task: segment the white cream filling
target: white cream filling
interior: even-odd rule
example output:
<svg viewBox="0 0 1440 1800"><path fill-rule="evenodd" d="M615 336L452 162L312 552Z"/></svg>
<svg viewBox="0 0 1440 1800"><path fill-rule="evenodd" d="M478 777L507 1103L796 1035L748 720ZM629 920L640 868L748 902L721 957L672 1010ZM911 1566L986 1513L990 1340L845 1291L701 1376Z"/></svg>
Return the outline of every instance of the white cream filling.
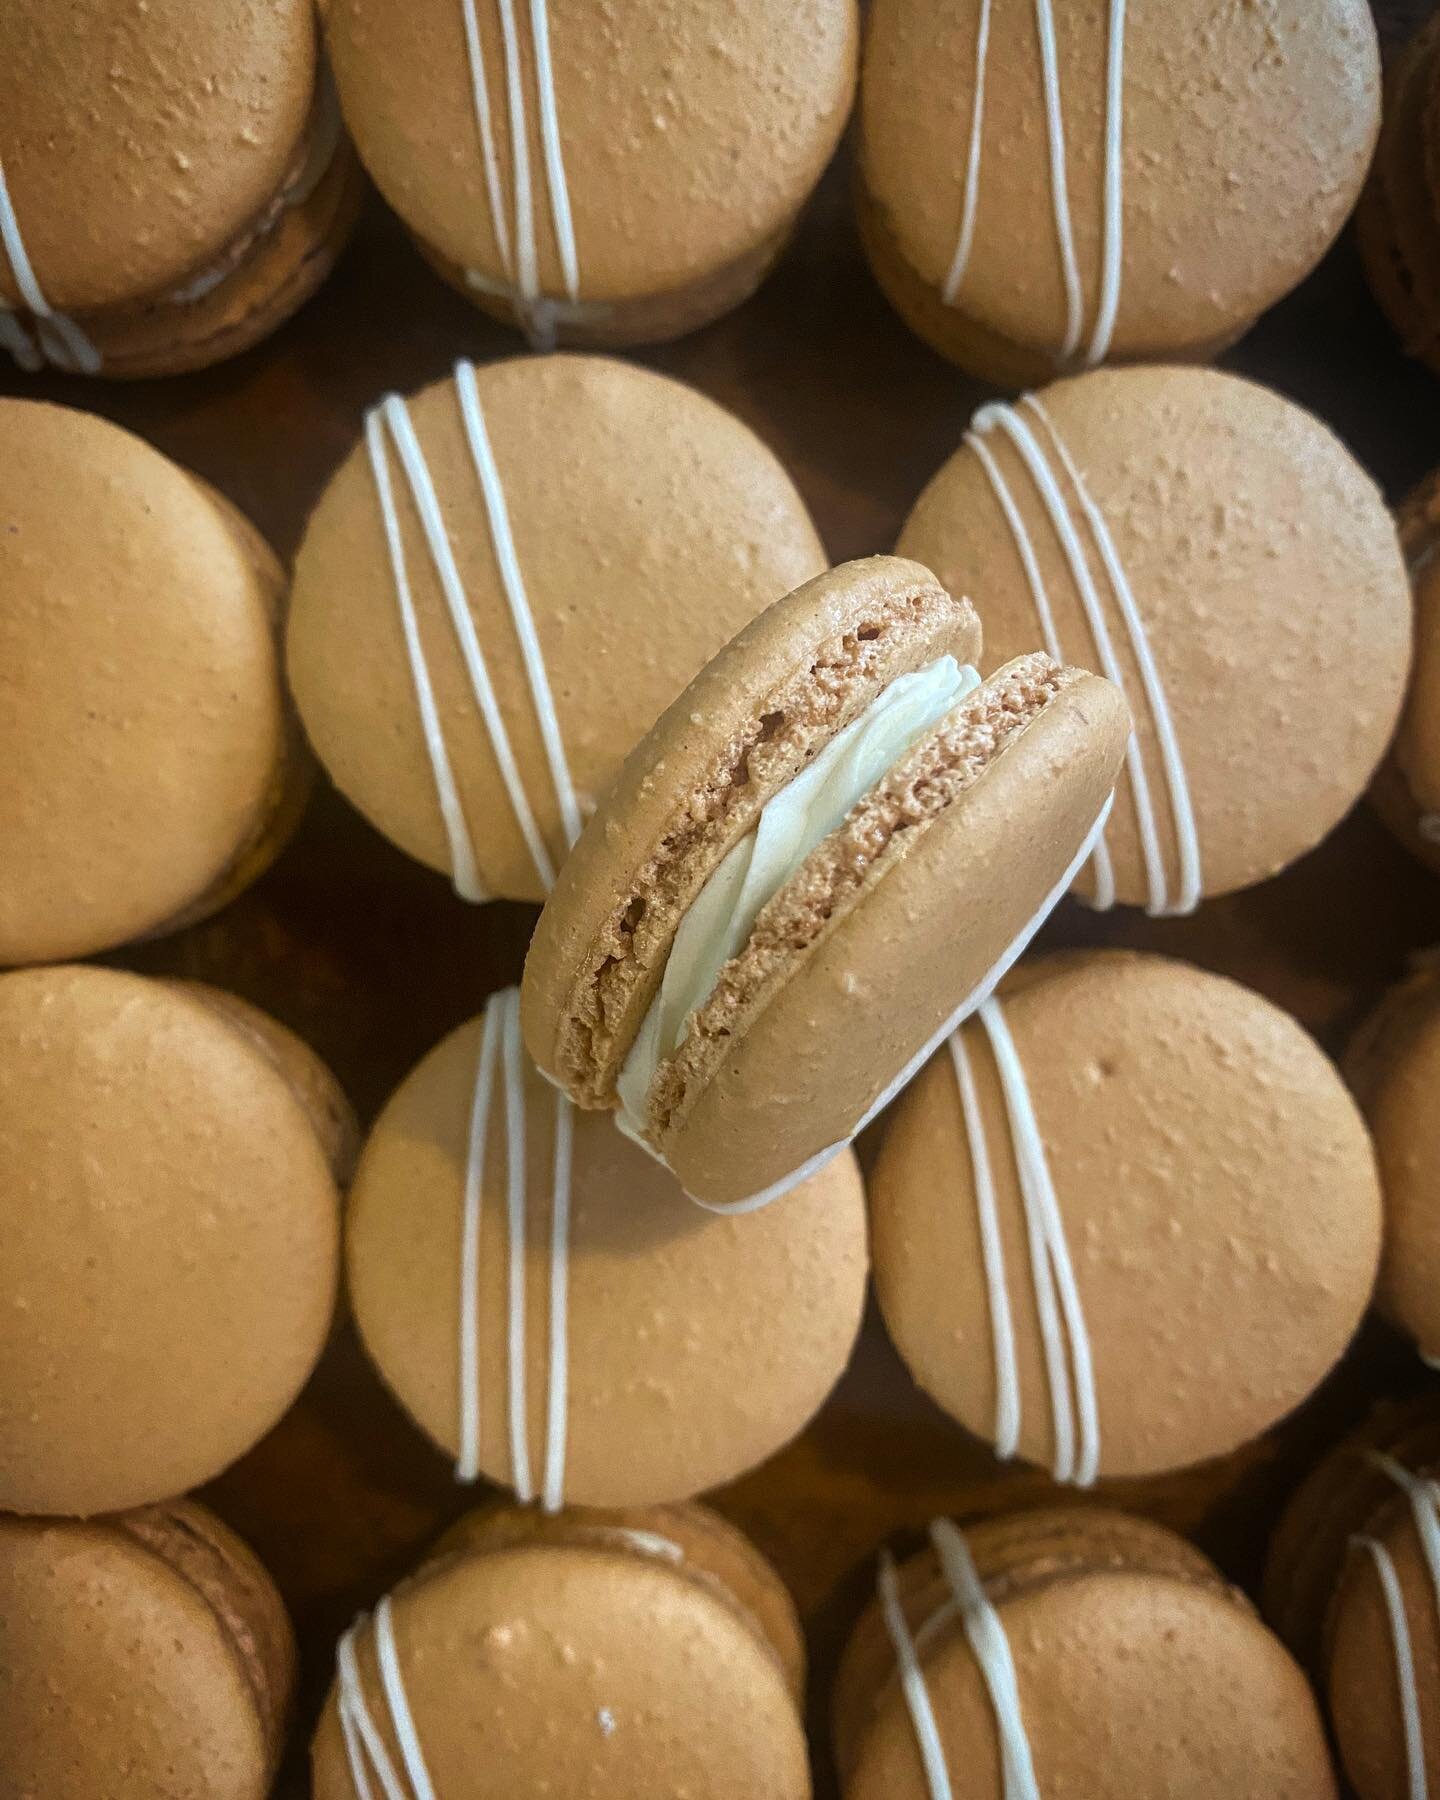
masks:
<svg viewBox="0 0 1440 1800"><path fill-rule="evenodd" d="M618 1076L619 1126L634 1138L643 1135L647 1096L656 1071L685 1042L691 1017L712 993L723 966L742 949L763 907L793 878L812 851L842 823L853 807L908 755L917 743L980 684L978 671L947 654L923 670L896 677L863 712L824 747L804 771L766 803L754 828L727 853L686 913L676 933L659 988Z"/></svg>

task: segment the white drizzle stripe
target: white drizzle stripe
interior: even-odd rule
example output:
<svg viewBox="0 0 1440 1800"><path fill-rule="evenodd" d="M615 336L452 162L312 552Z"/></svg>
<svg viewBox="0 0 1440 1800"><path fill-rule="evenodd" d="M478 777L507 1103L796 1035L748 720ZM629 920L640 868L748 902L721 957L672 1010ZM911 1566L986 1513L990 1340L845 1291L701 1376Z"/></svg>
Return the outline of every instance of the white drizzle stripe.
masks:
<svg viewBox="0 0 1440 1800"><path fill-rule="evenodd" d="M473 365L463 359L455 365L454 375L467 441L485 503L490 537L512 621L519 641L528 684L558 802L568 847L579 837L583 822L565 751L559 721L514 540L504 491L484 418Z"/></svg>
<svg viewBox="0 0 1440 1800"><path fill-rule="evenodd" d="M1089 1338L1051 1173L1023 1066L999 1003L991 998L980 1007L977 1015L988 1039L1001 1083L1031 1245L1032 1269L1050 1383L1056 1447L1054 1479L1089 1487L1097 1477L1100 1446L1097 1397ZM1073 1433L1070 1386L1074 1389L1074 1419L1079 1431ZM1069 1374L1065 1368L1068 1343Z"/></svg>
<svg viewBox="0 0 1440 1800"><path fill-rule="evenodd" d="M46 357L56 368L93 375L101 369L103 359L85 334L71 319L51 307L36 277L25 245L0 161L0 241L24 305L35 318L37 335ZM39 366L39 353L31 345L28 358L17 345L26 336L18 321L8 318L9 308L0 303L0 311L9 319L0 335L22 369L33 373Z"/></svg>
<svg viewBox="0 0 1440 1800"><path fill-rule="evenodd" d="M406 1693L394 1636L390 1597L386 1595L380 1602L372 1619L378 1662L384 1691L406 1774L417 1800L436 1800L435 1790L431 1781Z"/></svg>
<svg viewBox="0 0 1440 1800"><path fill-rule="evenodd" d="M1101 283L1097 316L1085 359L1091 367L1103 361L1110 349L1118 307L1122 269L1123 223L1122 191L1123 177L1123 91L1126 0L1110 0L1107 46L1104 158L1104 198Z"/></svg>
<svg viewBox="0 0 1440 1800"><path fill-rule="evenodd" d="M386 1800L411 1800L393 1766L384 1742L371 1715L353 1645L359 1626L358 1620L342 1637L338 1646L337 1667L338 1685L337 1704L352 1784L359 1800L374 1800L365 1767L366 1757L380 1781Z"/></svg>
<svg viewBox="0 0 1440 1800"><path fill-rule="evenodd" d="M916 1647L904 1615L893 1558L887 1549L880 1554L877 1591L882 1618L894 1649L901 1688L914 1731L931 1800L954 1800L938 1727Z"/></svg>
<svg viewBox="0 0 1440 1800"><path fill-rule="evenodd" d="M992 1703L1001 1752L1004 1800L1040 1800L1009 1642L998 1614L989 1600L962 1533L950 1520L934 1520L929 1535L958 1608L963 1630L983 1676Z"/></svg>
<svg viewBox="0 0 1440 1800"><path fill-rule="evenodd" d="M505 215L498 164L495 149L493 123L484 58L474 0L461 0L472 91L472 99L482 159L490 218L502 266L507 279L513 281L513 266L510 234Z"/></svg>
<svg viewBox="0 0 1440 1800"><path fill-rule="evenodd" d="M1413 1649L1405 1613L1403 1593L1393 1561L1387 1548L1372 1537L1358 1536L1351 1541L1370 1555L1376 1570L1392 1634L1406 1754L1409 1800L1428 1800L1428 1785L1425 1772L1423 1742Z"/></svg>
<svg viewBox="0 0 1440 1800"><path fill-rule="evenodd" d="M1067 161L1052 0L1035 0L1035 15L1039 38L1053 211L1066 303L1066 329L1060 352L1061 361L1070 360L1078 346L1082 324L1082 294L1074 246L1072 210L1069 197Z"/></svg>
<svg viewBox="0 0 1440 1800"><path fill-rule="evenodd" d="M520 1030L518 990L508 989L493 1003L502 1012L502 1056L505 1092L508 1250L508 1385L512 1482L519 1500L528 1503L534 1496L528 1445L526 1389L525 1219L527 1192L527 1171L523 1049Z"/></svg>
<svg viewBox="0 0 1440 1800"><path fill-rule="evenodd" d="M1199 905L1202 884L1198 836L1185 768L1166 695L1146 629L1108 523L1092 497L1074 459L1040 399L1032 393L1022 402L1041 422L1066 475L1071 482L1125 622L1153 720L1166 779L1180 859L1179 892L1174 909L1183 916Z"/></svg>
<svg viewBox="0 0 1440 1800"><path fill-rule="evenodd" d="M528 304L534 301L538 291L537 258L528 134L528 126L513 0L497 0L504 52L506 91L514 189L515 280L520 298Z"/></svg>
<svg viewBox="0 0 1440 1800"><path fill-rule="evenodd" d="M456 1468L457 1480L468 1483L479 1478L480 1400L478 1356L479 1268L479 1239L488 1130L498 1049L501 1012L498 1004L487 1005L483 1018L477 1072L471 1107L463 1197L460 1293L460 1450Z"/></svg>
<svg viewBox="0 0 1440 1800"><path fill-rule="evenodd" d="M988 445L977 430L967 434L967 441L979 459L1001 509L1021 561L1048 654L1059 664L1066 661L1033 544L1009 485ZM1114 905L1116 894L1112 860L1103 835L1097 841L1092 858L1095 892L1092 904L1098 910L1110 910Z"/></svg>
<svg viewBox="0 0 1440 1800"><path fill-rule="evenodd" d="M509 737L443 519L435 486L407 409L399 396L390 395L381 403L381 411L399 455L466 668L472 692L485 724L513 813L537 871L546 890L553 885L555 871L527 797Z"/></svg>
<svg viewBox="0 0 1440 1800"><path fill-rule="evenodd" d="M550 1255L549 1340L549 1383L544 1482L542 1504L547 1512L557 1512L563 1503L568 1405L568 1269L573 1147L573 1117L569 1101L559 1093L555 1097L556 1109Z"/></svg>
<svg viewBox="0 0 1440 1800"><path fill-rule="evenodd" d="M954 255L942 288L942 298L945 304L952 305L967 268L973 240L977 208L983 143L985 88L992 0L981 0L976 39L972 108L960 227Z"/></svg>
<svg viewBox="0 0 1440 1800"><path fill-rule="evenodd" d="M1106 800L1070 865L1033 915L976 988L922 1046L870 1106L845 1139L826 1147L799 1167L759 1193L739 1202L715 1203L688 1196L694 1204L713 1214L744 1214L762 1209L826 1166L862 1132L907 1085L950 1036L995 989L1018 960L1073 883L1080 869L1093 853L1111 813L1113 793ZM647 1145L658 1161L665 1159Z"/></svg>
<svg viewBox="0 0 1440 1800"><path fill-rule="evenodd" d="M450 853L453 884L458 895L475 903L486 898L478 877L475 854L449 757L418 625L382 431L379 410L367 414L365 429L367 449L383 522L395 591L422 731Z"/></svg>
<svg viewBox="0 0 1440 1800"><path fill-rule="evenodd" d="M972 1069L962 1032L956 1031L947 1041L953 1064L972 1169L982 1247L982 1261L987 1285L996 1386L995 1451L1005 1461L1016 1454L1021 1417L1020 1395L1012 1319L988 1148Z"/></svg>
<svg viewBox="0 0 1440 1800"><path fill-rule="evenodd" d="M540 126L550 200L551 215L566 293L572 304L579 300L579 267L559 126L551 52L547 0L530 0L530 19L539 103Z"/></svg>

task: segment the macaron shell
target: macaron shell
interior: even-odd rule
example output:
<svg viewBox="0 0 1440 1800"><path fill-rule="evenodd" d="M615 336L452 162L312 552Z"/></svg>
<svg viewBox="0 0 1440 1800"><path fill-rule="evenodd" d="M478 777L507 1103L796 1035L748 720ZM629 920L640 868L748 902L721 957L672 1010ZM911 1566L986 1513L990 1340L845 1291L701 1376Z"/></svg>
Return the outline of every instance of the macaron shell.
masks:
<svg viewBox="0 0 1440 1800"><path fill-rule="evenodd" d="M1409 666L1411 628L1408 589L1392 522L1372 481L1322 423L1278 395L1224 373L1174 367L1100 371L1052 385L1039 396L1107 523L1142 619L1171 717L1198 833L1204 895L1242 888L1284 867L1326 835L1364 789L1394 730ZM901 532L898 550L931 566L945 585L970 594L984 621L990 667L1033 647L1041 633L1036 607L1014 537L976 451L963 445L925 489ZM1014 448L997 428L986 439L1027 525L1065 658L1103 670L1076 586L1039 493ZM1135 717L1172 904L1178 889L1179 851L1155 724L1128 635L1079 509L1066 489ZM1126 774L1107 833L1120 901L1140 905L1148 898L1130 779Z"/></svg>
<svg viewBox="0 0 1440 1800"><path fill-rule="evenodd" d="M959 798L901 845L778 983L679 1120L664 1136L662 1149L686 1191L714 1204L741 1201L769 1188L833 1145L848 1140L874 1103L964 1001L979 990L1019 935L1031 928L1104 808L1117 774L1129 722L1121 699L1108 684L1086 676L1051 700L1038 718L1009 743Z"/></svg>
<svg viewBox="0 0 1440 1800"><path fill-rule="evenodd" d="M853 96L859 21L853 0L764 0L722 12L686 5L598 8L582 0L548 0L548 31L558 143L574 231L582 302L603 303L674 291L733 263L783 230L815 184L841 133ZM327 36L348 125L377 186L418 237L444 260L508 287L506 264L492 222L462 10L453 0L333 0L326 13ZM521 25L518 51L533 200L539 292L565 295L541 133L532 33ZM489 95L496 174L513 255L516 238L515 173L500 8L478 5L476 15Z"/></svg>
<svg viewBox="0 0 1440 1800"><path fill-rule="evenodd" d="M1047 1158L1085 1322L1098 1406L1099 1472L1110 1477L1148 1475L1221 1455L1258 1436L1306 1396L1339 1357L1368 1305L1379 1249L1381 1213L1373 1154L1365 1127L1331 1063L1289 1016L1232 982L1158 957L1105 952L1036 960L1023 984L1000 1002ZM973 1156L951 1055L941 1051L896 1105L871 1176L871 1215L877 1291L890 1333L919 1384L970 1431L992 1438L997 1414L997 1376ZM1014 1138L996 1062L980 1023L962 1031L993 1192L1013 1331L1020 1404L1019 1456L1048 1467L1056 1457L1052 1404Z"/></svg>
<svg viewBox="0 0 1440 1800"><path fill-rule="evenodd" d="M80 968L12 973L0 979L0 1176L8 1282L14 1301L0 1324L0 1360L9 1372L0 1401L0 1504L14 1510L87 1514L143 1503L199 1485L248 1449L285 1411L311 1369L330 1323L338 1261L338 1205L322 1147L284 1078L227 1021L166 985L111 971Z"/></svg>
<svg viewBox="0 0 1440 1800"><path fill-rule="evenodd" d="M1410 573L1415 625L1414 659L1404 713L1389 757L1371 793L1383 818L1414 853L1440 872L1440 555L1440 478L1430 475L1406 498L1398 512L1401 541Z"/></svg>
<svg viewBox="0 0 1440 1800"><path fill-rule="evenodd" d="M563 1491L568 1501L593 1507L680 1499L735 1478L792 1439L819 1407L845 1366L860 1322L868 1267L863 1187L849 1153L764 1216L716 1220L690 1204L669 1172L617 1130L608 1114L575 1112L566 1261ZM382 1114L364 1154L347 1210L347 1260L352 1303L363 1338L383 1377L426 1432L453 1458L460 1442L458 1282L467 1146L480 1040L478 1019L451 1035L410 1076ZM478 1246L479 1467L488 1478L517 1486L510 1429L510 1240L506 1217L507 1143L498 1077L492 1096ZM545 1467L549 1403L555 1091L531 1066L524 1079L527 1203L524 1227L526 1442L531 1478L538 1487Z"/></svg>
<svg viewBox="0 0 1440 1800"><path fill-rule="evenodd" d="M0 891L0 964L85 954L160 928L208 891L262 826L285 779L287 752L274 618L284 586L280 566L251 530L241 533L197 482L138 439L92 416L32 401L0 402L0 459L5 469L0 510L0 579L6 595L0 638L7 697L0 749L7 776L0 802L0 840L6 844L6 875Z"/></svg>
<svg viewBox="0 0 1440 1800"><path fill-rule="evenodd" d="M1174 0L1154 11L1132 9L1123 20L1120 277L1112 353L1127 358L1156 358L1224 339L1289 290L1313 267L1338 232L1359 192L1379 127L1380 76L1375 29L1365 0L1293 0L1216 19L1210 0ZM925 285L938 291L946 279L959 242L972 127L981 0L950 0L940 17L920 0L879 0L868 17L859 112L862 179L905 261ZM1042 353L1056 353L1064 341L1067 310L1054 208L1038 8L995 9L991 16L973 236L955 304L983 328ZM1091 341L1101 294L1106 157L1106 61L1112 9L1051 7L1076 274L1083 303L1081 349Z"/></svg>
<svg viewBox="0 0 1440 1800"><path fill-rule="evenodd" d="M688 1792L712 1800L808 1800L810 1789L803 1733L783 1675L773 1655L724 1602L659 1564L619 1550L533 1548L459 1559L423 1574L393 1595L393 1630L411 1712L431 1782L447 1800L478 1800L498 1793L515 1800L661 1800ZM333 1690L314 1743L314 1800L354 1800ZM373 1716L394 1761L399 1759L376 1665L372 1632L356 1646L360 1673Z"/></svg>
<svg viewBox="0 0 1440 1800"><path fill-rule="evenodd" d="M824 553L799 496L775 458L736 418L683 385L615 361L561 356L491 364L477 372L477 384L572 778L583 805L592 805L613 779L626 753L709 656L764 606L823 567ZM297 563L288 637L289 674L307 732L338 786L380 830L424 863L449 872L450 854L423 737L374 479L363 442L340 468L312 517ZM485 510L453 383L448 378L417 395L408 407L430 468L529 802L553 858L565 846L558 805L514 627L501 586ZM446 740L488 892L539 901L545 892L513 812L405 482L393 453L390 462L410 581Z"/></svg>
<svg viewBox="0 0 1440 1800"><path fill-rule="evenodd" d="M189 0L148 0L140 9L117 0L85 0L59 9L45 0L11 0L0 24L0 159L30 262L49 304L65 311L115 305L179 284L239 232L281 185L305 123L316 79L317 32L309 0L224 0L198 7ZM0 256L0 300L20 300L8 261Z"/></svg>
<svg viewBox="0 0 1440 1800"><path fill-rule="evenodd" d="M96 1800L264 1800L275 1762L245 1672L210 1605L159 1558L104 1522L84 1526L0 1517L0 1740L5 1745L0 1784L5 1800Z"/></svg>

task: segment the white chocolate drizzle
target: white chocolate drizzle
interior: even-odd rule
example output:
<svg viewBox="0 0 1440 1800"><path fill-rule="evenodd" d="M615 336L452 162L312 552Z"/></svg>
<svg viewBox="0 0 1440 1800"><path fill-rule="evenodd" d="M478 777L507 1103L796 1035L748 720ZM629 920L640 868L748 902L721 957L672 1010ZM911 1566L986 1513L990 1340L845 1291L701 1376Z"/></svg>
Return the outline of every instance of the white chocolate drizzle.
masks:
<svg viewBox="0 0 1440 1800"><path fill-rule="evenodd" d="M1044 507L1048 523L1060 547L1103 674L1129 695L1098 585L1081 539L1081 521L1098 557L1113 606L1125 630L1158 747L1179 862L1176 892L1171 894L1155 806L1141 746L1133 732L1126 748L1126 762L1147 885L1147 912L1154 917L1188 915L1199 903L1203 888L1198 831L1184 763L1167 698L1143 619L1106 519L1088 491L1077 464L1042 402L1032 394L1015 407L996 402L978 410L965 441L976 453L1020 556L1047 649L1056 660L1066 661L1042 577L1034 537L985 437L998 430L1016 450ZM1096 859L1094 907L1104 910L1115 902L1113 864L1104 845ZM1066 500L1062 476L1075 492L1079 518ZM1038 434L1020 408L1039 424Z"/></svg>
<svg viewBox="0 0 1440 1800"><path fill-rule="evenodd" d="M47 362L63 371L95 375L103 365L99 352L75 322L49 305L29 258L0 161L0 243L24 305L35 322L33 339L9 305L0 300L0 348L7 349L22 372L35 373Z"/></svg>
<svg viewBox="0 0 1440 1800"><path fill-rule="evenodd" d="M1123 153L1125 0L1109 0L1102 152L1103 178L1100 279L1095 318L1082 361L1090 367L1103 361L1110 350L1118 308L1123 264ZM1051 207L1065 303L1065 327L1056 358L1063 367L1077 357L1083 332L1085 303L1075 246L1074 211L1069 186L1065 129L1053 0L1034 0L1045 122ZM992 0L980 0L976 37L970 126L962 188L961 218L956 247L940 293L945 304L955 306L973 248L982 161Z"/></svg>
<svg viewBox="0 0 1440 1800"><path fill-rule="evenodd" d="M461 0L476 129L480 144L489 215L509 298L534 347L553 349L556 324L563 315L556 301L540 292L534 187L529 142L529 123L514 0L495 0L503 48L505 98L513 184L513 228L507 216L495 139L495 122L475 0ZM556 99L547 0L528 0L528 25L538 104L538 123L550 215L566 297L572 308L579 303L580 273ZM494 285L474 271L467 271L467 281L479 291L491 291Z"/></svg>
<svg viewBox="0 0 1440 1800"><path fill-rule="evenodd" d="M1388 1548L1374 1537L1359 1535L1351 1542L1369 1556L1375 1568L1391 1632L1406 1753L1409 1800L1429 1800L1416 1663L1400 1581ZM1431 1583L1435 1608L1440 1616L1440 1489L1434 1480L1414 1474L1389 1455L1374 1452L1367 1459L1405 1494Z"/></svg>
<svg viewBox="0 0 1440 1800"><path fill-rule="evenodd" d="M987 1595L962 1532L948 1519L932 1521L929 1535L952 1597L913 1636L906 1620L893 1559L882 1552L878 1588L881 1613L896 1656L899 1679L925 1771L930 1800L953 1800L954 1793L921 1658L923 1648L951 1618L958 1619L984 1682L994 1715L1001 1763L1003 1800L1040 1800L1012 1653L1001 1619Z"/></svg>
<svg viewBox="0 0 1440 1800"><path fill-rule="evenodd" d="M998 1000L984 1001L977 1013L1000 1081L1027 1234L1033 1288L1051 1404L1054 1451L1052 1473L1056 1480L1089 1487L1097 1477L1100 1449L1098 1403L1090 1341L1050 1168L1023 1065ZM992 1166L970 1058L961 1032L949 1039L971 1161L992 1330L996 1376L995 1450L1003 1459L1015 1455L1021 1422L1021 1393Z"/></svg>
<svg viewBox="0 0 1440 1800"><path fill-rule="evenodd" d="M448 842L453 885L462 898L475 902L486 898L446 739L414 603L386 451L386 434L398 455L480 717L484 724L517 825L544 888L554 885L555 865L529 800L442 514L436 486L404 400L392 393L366 417L366 437L421 725ZM563 742L555 704L515 546L504 492L485 422L472 364L461 360L453 372L463 428L485 507L489 535L559 808L566 848L578 837L583 821Z"/></svg>
<svg viewBox="0 0 1440 1800"><path fill-rule="evenodd" d="M479 1244L485 1172L497 1069L502 1083L507 1245L507 1404L512 1484L522 1503L536 1499L527 1434L526 1353L526 1219L528 1190L525 1056L520 1027L518 990L510 988L492 997L485 1008L469 1122L462 1200L459 1314L460 1451L456 1466L457 1479L470 1483L478 1477L481 1415L479 1372ZM552 1513L563 1505L568 1389L568 1268L574 1114L568 1099L556 1092L550 1214L546 1425L541 1496L543 1508Z"/></svg>
<svg viewBox="0 0 1440 1800"><path fill-rule="evenodd" d="M375 1774L385 1800L437 1800L407 1696L394 1635L390 1597L384 1597L374 1611L372 1633L390 1727L399 1749L404 1781L396 1769L368 1705L354 1644L364 1620L357 1620L340 1640L337 1657L337 1708L351 1781L357 1800L377 1800L368 1775Z"/></svg>

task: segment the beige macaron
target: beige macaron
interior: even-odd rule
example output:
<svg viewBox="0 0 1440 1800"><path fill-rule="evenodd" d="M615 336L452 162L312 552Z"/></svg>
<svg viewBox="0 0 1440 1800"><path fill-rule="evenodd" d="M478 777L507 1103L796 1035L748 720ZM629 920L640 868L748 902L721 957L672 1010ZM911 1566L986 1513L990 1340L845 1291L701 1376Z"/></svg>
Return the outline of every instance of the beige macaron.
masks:
<svg viewBox="0 0 1440 1800"><path fill-rule="evenodd" d="M163 1499L200 1484L237 1459L280 1418L310 1372L330 1325L339 1263L339 1205L328 1151L344 1140L343 1104L309 1050L251 1007L242 1014L204 989L89 967L61 967L0 975L0 1226L8 1300L0 1320L0 1509L88 1515Z"/></svg>
<svg viewBox="0 0 1440 1800"><path fill-rule="evenodd" d="M1433 1397L1383 1406L1318 1464L1295 1493L1273 1540L1265 1574L1264 1601L1266 1613L1313 1675L1326 1700L1340 1757L1356 1800L1382 1800L1428 1793L1440 1780L1440 1426L1440 1408Z"/></svg>
<svg viewBox="0 0 1440 1800"><path fill-rule="evenodd" d="M1129 725L1121 697L1107 682L1032 653L979 683L980 628L973 609L914 562L875 557L835 568L774 605L715 658L640 744L567 862L531 942L522 991L526 1041L540 1068L587 1108L623 1103L626 1127L665 1159L690 1194L711 1205L755 1205L783 1190L851 1139L1018 954L1068 884L1108 804ZM940 683L943 698L896 744L874 735L903 700Z"/></svg>
<svg viewBox="0 0 1440 1800"><path fill-rule="evenodd" d="M865 243L879 282L903 318L932 346L984 379L1018 387L1104 360L1202 359L1230 342L1310 271L1339 232L1359 193L1379 128L1380 74L1375 28L1367 0L1278 0L1217 15L1211 0L1169 0L1161 6L992 5L991 0L876 0L868 16L859 113L859 201Z"/></svg>
<svg viewBox="0 0 1440 1800"><path fill-rule="evenodd" d="M458 368L405 403L394 395L378 406L314 512L298 557L288 635L289 675L308 734L337 785L382 832L418 859L449 874L462 896L541 900L582 821L631 748L710 656L762 608L824 566L823 551L803 502L776 459L740 421L686 386L615 360L567 356Z"/></svg>
<svg viewBox="0 0 1440 1800"><path fill-rule="evenodd" d="M1317 844L1363 792L1395 728L1410 663L1410 601L1395 530L1376 486L1324 424L1294 403L1250 382L1214 371L1165 367L1097 372L1060 382L1015 404L982 407L960 447L925 489L901 531L898 550L931 566L945 585L970 595L985 622L987 660L992 667L1041 641L1051 654L1107 673L1127 692L1137 731L1103 845L1078 888L1091 903L1143 905L1153 914L1175 914L1275 873Z"/></svg>
<svg viewBox="0 0 1440 1800"><path fill-rule="evenodd" d="M930 1800L951 1793L973 1800L1064 1794L1068 1800L1219 1800L1336 1800L1336 1784L1317 1707L1300 1669L1247 1602L1191 1545L1160 1526L1116 1512L1071 1508L998 1517L962 1533L946 1519L931 1525L929 1545L898 1568L882 1555L877 1601L863 1615L845 1653L834 1697L834 1725L845 1800Z"/></svg>
<svg viewBox="0 0 1440 1800"><path fill-rule="evenodd" d="M287 319L328 274L358 212L361 183L319 55L317 25L310 0L210 0L200 7L187 0L80 0L61 8L42 0L9 0L0 15L0 341L24 370L43 366L113 377L150 376L200 368L246 349Z"/></svg>
<svg viewBox="0 0 1440 1800"><path fill-rule="evenodd" d="M267 867L299 822L311 767L283 698L278 637L285 581L278 561L247 521L210 489L140 440L93 415L29 401L0 400L0 761L0 965L74 957L177 928L219 908Z"/></svg>
<svg viewBox="0 0 1440 1800"><path fill-rule="evenodd" d="M1410 577L1414 611L1414 659L1402 717L1389 754L1375 780L1371 796L1381 816L1410 851L1440 874L1440 475L1431 474L1408 495L1398 511L1400 537Z"/></svg>
<svg viewBox="0 0 1440 1800"><path fill-rule="evenodd" d="M88 1522L0 1518L0 1795L9 1800L265 1800L277 1771L295 1678L296 1652L290 1622L269 1576L245 1544L201 1505L178 1500Z"/></svg>
<svg viewBox="0 0 1440 1800"><path fill-rule="evenodd" d="M694 0L683 6L595 6L587 0L541 0L523 9L506 0L329 0L326 29L345 117L369 173L435 265L479 306L526 331L534 342L617 346L675 338L741 303L767 273L838 141L852 102L858 44L856 0L749 0L741 7Z"/></svg>
<svg viewBox="0 0 1440 1800"><path fill-rule="evenodd" d="M1440 1364L1440 1103L1440 965L1433 956L1422 959L1412 975L1391 990L1357 1031L1345 1058L1345 1073L1367 1117L1374 1139L1384 1195L1384 1236L1377 1300L1383 1313L1414 1342L1424 1359Z"/></svg>
<svg viewBox="0 0 1440 1800"><path fill-rule="evenodd" d="M774 1572L742 1536L711 1512L691 1506L543 1518L503 1511L460 1521L423 1565L340 1641L337 1674L311 1750L314 1800L353 1800L367 1790L442 1795L449 1800L671 1800L686 1794L713 1800L808 1800L811 1789L797 1702L803 1682L803 1643L792 1605Z"/></svg>
<svg viewBox="0 0 1440 1800"><path fill-rule="evenodd" d="M1146 1476L1223 1455L1259 1436L1308 1395L1343 1353L1369 1302L1379 1253L1381 1195L1366 1127L1332 1064L1290 1017L1237 983L1166 958L1122 952L1075 952L1027 963L921 1073L891 1113L870 1181L876 1287L890 1334L921 1386L975 1434L1083 1486L1100 1476Z"/></svg>
<svg viewBox="0 0 1440 1800"><path fill-rule="evenodd" d="M868 1265L863 1186L852 1154L836 1160L779 1207L752 1218L716 1218L692 1206L664 1166L619 1133L608 1114L578 1111L534 1070L520 1043L518 994L511 988L439 1045L402 1084L371 1131L348 1203L346 1247L351 1301L364 1342L386 1382L466 1480L482 1474L545 1504L630 1505L686 1498L741 1475L790 1440L816 1412L845 1367L860 1323Z"/></svg>

